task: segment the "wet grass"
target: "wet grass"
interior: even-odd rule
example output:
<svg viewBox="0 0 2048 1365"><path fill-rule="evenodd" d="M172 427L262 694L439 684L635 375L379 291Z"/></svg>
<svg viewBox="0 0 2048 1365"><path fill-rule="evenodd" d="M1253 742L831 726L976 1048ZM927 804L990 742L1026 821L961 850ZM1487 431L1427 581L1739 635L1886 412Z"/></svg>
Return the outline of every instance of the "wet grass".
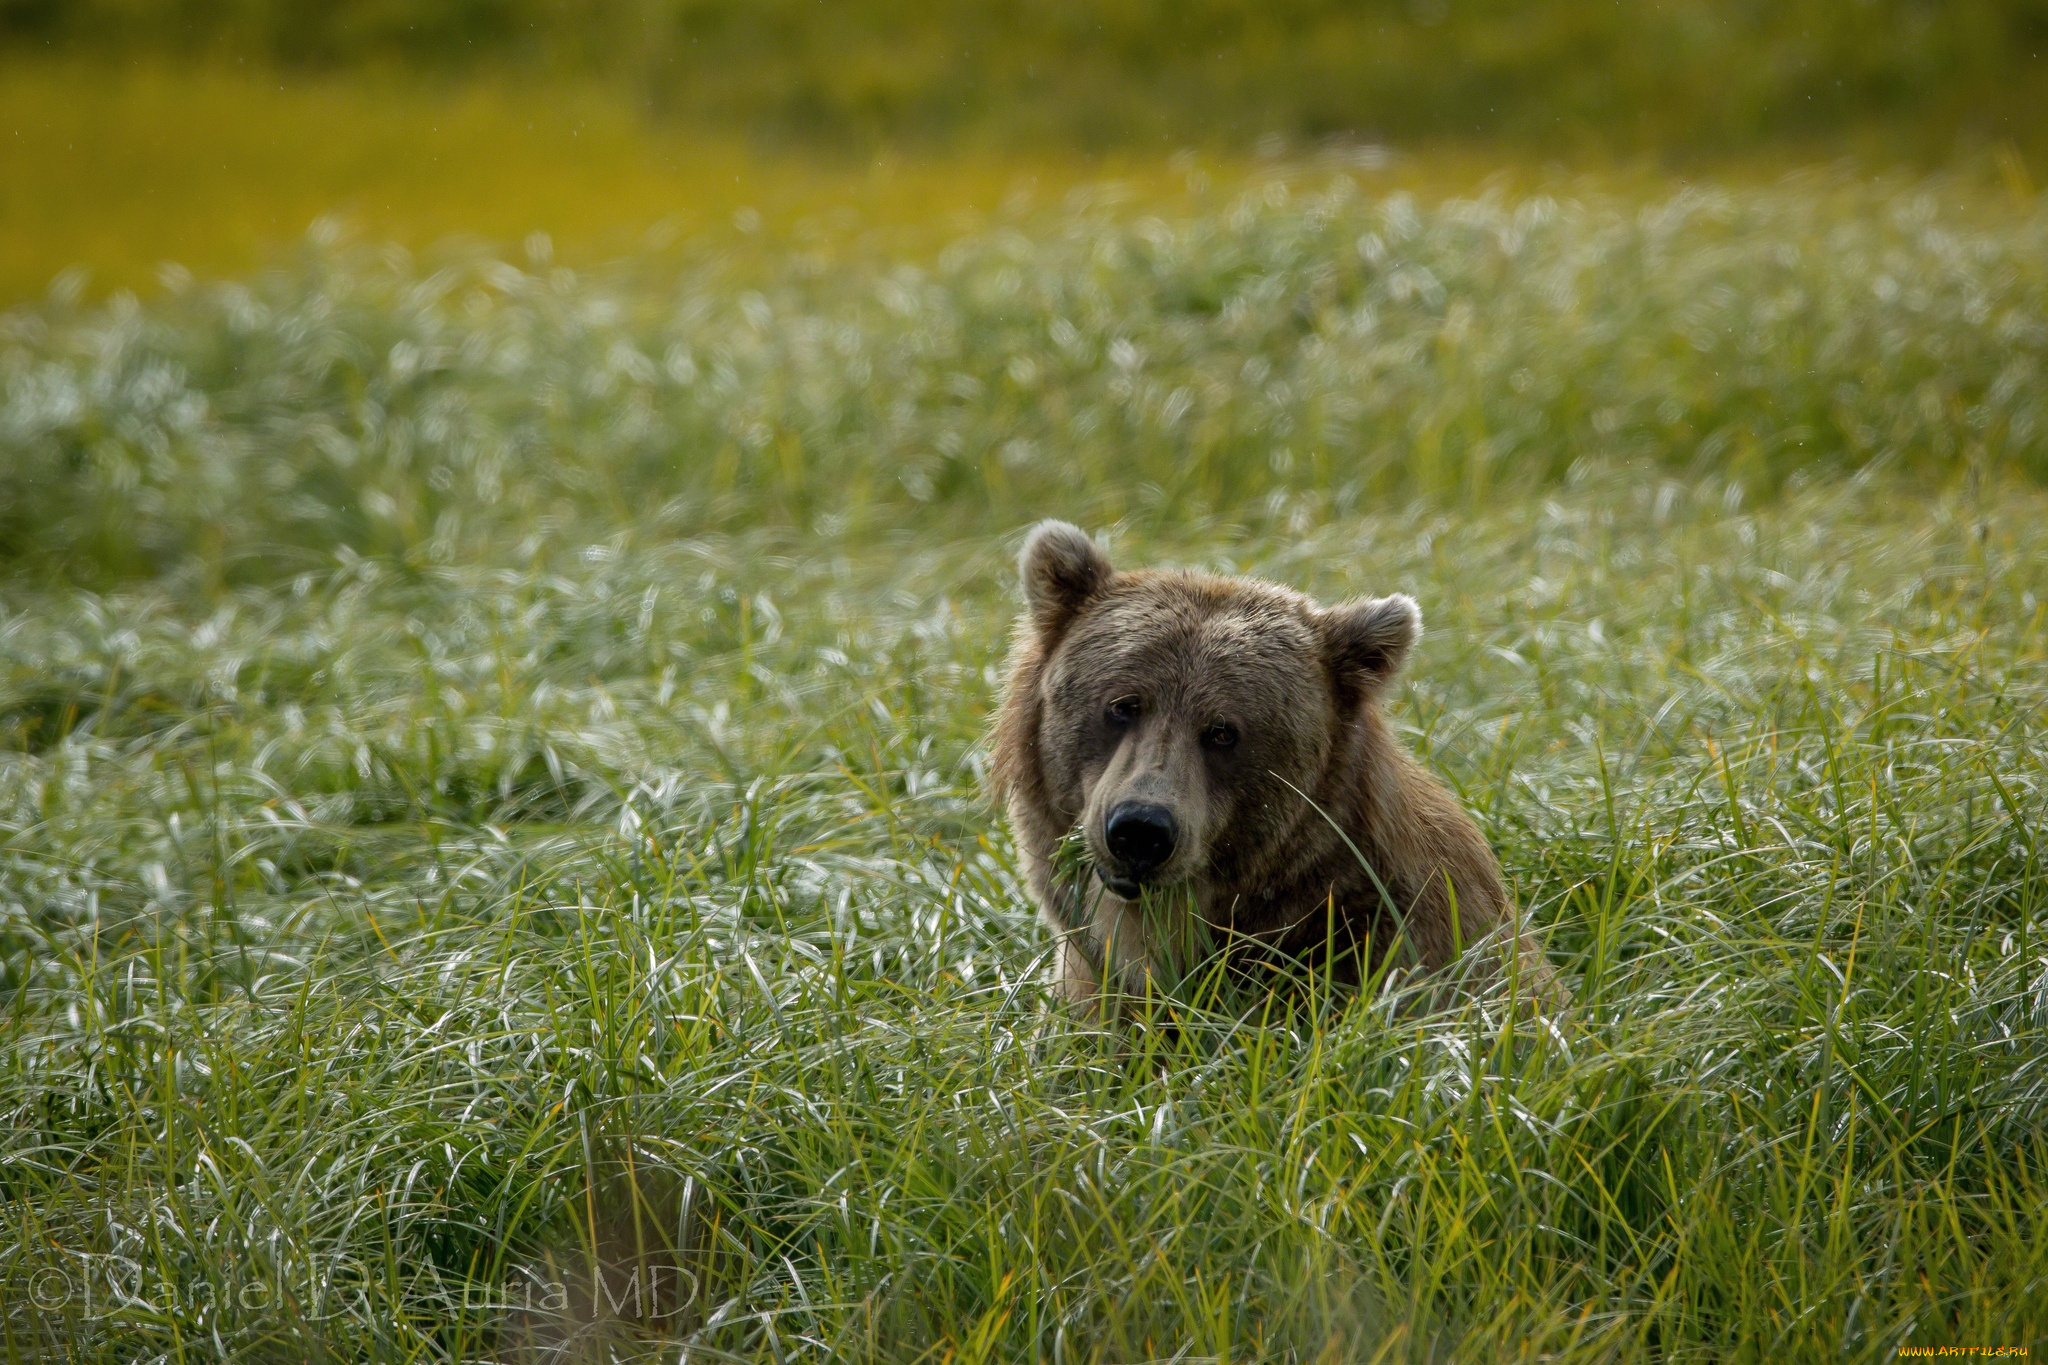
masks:
<svg viewBox="0 0 2048 1365"><path fill-rule="evenodd" d="M1918 189L1815 186L1638 204L1388 203L1324 183L1154 224L1096 205L975 235L926 267L569 276L533 266L314 258L301 273L163 302L10 317L4 439L20 493L0 614L0 1338L10 1359L538 1359L582 1351L674 1360L1890 1360L1901 1344L2030 1345L2048 1340L2048 895L2040 843L2048 776L2048 497L2037 486L2040 217L1962 214ZM1396 718L1479 816L1579 1003L1542 1027L1490 997L1429 1014L1362 997L1298 1015L1089 1035L1047 1000L1045 952L980 784L1020 523L1051 511L1120 521L1118 555L1263 573L1322 595L1407 590L1429 623Z"/></svg>

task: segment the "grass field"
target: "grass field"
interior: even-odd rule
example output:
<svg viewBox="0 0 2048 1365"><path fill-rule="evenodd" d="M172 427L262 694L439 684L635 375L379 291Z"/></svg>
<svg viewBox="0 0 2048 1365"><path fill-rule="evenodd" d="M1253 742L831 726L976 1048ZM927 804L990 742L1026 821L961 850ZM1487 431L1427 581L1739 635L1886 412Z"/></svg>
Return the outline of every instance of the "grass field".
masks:
<svg viewBox="0 0 2048 1365"><path fill-rule="evenodd" d="M709 241L742 256L832 227L841 242L927 252L974 217L1021 198L1057 198L1074 185L1114 177L1147 195L1184 182L1161 153L1085 155L1052 147L1040 153L955 151L917 156L790 148L768 155L731 132L654 123L619 89L572 76L524 80L505 74L456 81L395 72L346 76L285 75L235 66L11 59L0 64L0 308L74 290L99 299L118 289L158 297L167 278L243 276L287 258L315 222L374 242L427 250L452 239L514 250L538 232L562 264L589 265L678 242ZM1478 179L1469 156L1446 183Z"/></svg>
<svg viewBox="0 0 2048 1365"><path fill-rule="evenodd" d="M957 140L897 147L757 139L722 123L653 118L628 85L565 72L479 71L461 79L400 69L326 73L238 64L9 55L0 47L0 309L56 295L103 299L120 290L153 299L180 280L241 277L289 259L311 226L423 252L456 240L503 254L540 234L556 263L580 268L675 247L756 259L830 242L841 255L928 257L951 239L1024 206L1042 211L1075 190L1115 181L1128 201L1170 213L1187 207L1190 178L1224 193L1273 165L1276 146L1296 161L1325 143L1313 134L1265 139L1263 123L1238 137L1173 139L1152 128L1115 142ZM1499 143L1463 135L1404 136L1391 150L1356 132L1331 143L1343 168L1374 194L1407 191L1426 204L1482 191L1660 195L1671 184L1672 158L1579 138L1566 147L1505 156ZM1868 171L1927 163L1931 124L1906 141L1873 135L1844 144L1743 142L1689 168L1723 186L1766 186L1803 163L1854 153ZM2006 137L1933 158L1969 185L1964 199L2032 203L2042 149Z"/></svg>
<svg viewBox="0 0 2048 1365"><path fill-rule="evenodd" d="M838 248L854 225L758 254L658 253L598 272L453 248L422 255L316 244L278 273L93 306L54 301L0 323L0 990L1 1341L10 1359L537 1360L578 1344L650 1360L1892 1360L1901 1345L2048 1346L2048 879L2048 492L2048 210L2029 192L1806 175L1760 186L1426 200L1314 163L1209 190L1014 205L917 258ZM1045 948L979 785L1022 525L1055 512L1114 529L1119 557L1257 571L1323 595L1405 589L1430 622L1396 718L1479 816L1579 1003L1541 1028L1487 999L1424 1015L1372 997L1252 1022L1191 1015L1118 1041L1082 1032L1046 998Z"/></svg>
<svg viewBox="0 0 2048 1365"><path fill-rule="evenodd" d="M2048 150L2039 109L2048 97L2048 19L2037 0L1779 0L1770 6L1675 0L1626 5L1557 0L1043 0L873 0L827 5L811 0L333 0L237 0L232 5L176 0L15 0L0 12L0 54L209 59L268 73L510 75L531 108L546 108L544 81L565 76L600 81L654 117L777 145L1142 149L1245 147L1267 133L1303 140L1330 134L1411 143L1472 137L1534 157L1570 154L1718 156L1805 144L1937 164L2005 142L2036 158Z"/></svg>

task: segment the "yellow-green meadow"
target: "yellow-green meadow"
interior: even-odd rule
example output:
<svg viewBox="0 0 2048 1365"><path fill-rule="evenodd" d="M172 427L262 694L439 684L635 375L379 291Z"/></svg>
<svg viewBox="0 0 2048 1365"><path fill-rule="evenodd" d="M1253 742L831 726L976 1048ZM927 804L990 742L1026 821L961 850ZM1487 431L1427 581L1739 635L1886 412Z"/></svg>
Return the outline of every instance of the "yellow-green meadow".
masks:
<svg viewBox="0 0 2048 1365"><path fill-rule="evenodd" d="M1004 140L978 105L908 127L855 81L747 79L756 119L715 119L647 70L565 58L522 67L511 3L474 9L488 62L436 66L366 8L340 28L268 3L201 55L81 53L13 54L0 93L0 868L0 1351L8 1360L1893 1361L1903 1347L2048 1346L2048 383L2048 213L2021 136L1918 161L1876 112L1858 160L1732 135L1690 152L1303 125L1261 145L1173 113L1172 137L1093 145L1024 90L1009 107L1064 132ZM983 783L1021 530L1048 515L1101 531L1119 559L1261 574L1321 596L1409 592L1427 625L1389 714L1478 819L1577 1003L1539 1022L1498 993L1431 1003L1393 989L1258 1008L1188 993L1110 1037L1083 1028L1047 989L1048 951ZM1399 7L1413 51L1512 24L1508 12ZM813 72L822 20L793 29L774 70ZM878 120L804 141L788 121L810 107ZM1113 87L1171 114L1176 67ZM1913 14L1876 6L1871 31L1905 33Z"/></svg>

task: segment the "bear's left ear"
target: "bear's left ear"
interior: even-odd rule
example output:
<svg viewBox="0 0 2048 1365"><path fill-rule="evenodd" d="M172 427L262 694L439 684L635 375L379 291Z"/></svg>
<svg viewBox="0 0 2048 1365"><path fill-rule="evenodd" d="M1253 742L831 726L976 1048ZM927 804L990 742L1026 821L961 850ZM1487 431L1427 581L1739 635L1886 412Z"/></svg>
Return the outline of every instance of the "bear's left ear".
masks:
<svg viewBox="0 0 2048 1365"><path fill-rule="evenodd" d="M1108 582L1115 572L1106 556L1081 529L1065 521L1045 520L1033 528L1020 552L1019 567L1027 608L1040 635L1050 637L1061 632L1077 611Z"/></svg>
<svg viewBox="0 0 2048 1365"><path fill-rule="evenodd" d="M1324 636L1330 664L1343 690L1372 691L1392 678L1400 669L1423 628L1419 608L1413 599L1401 593L1385 597L1360 599L1331 608L1323 613Z"/></svg>

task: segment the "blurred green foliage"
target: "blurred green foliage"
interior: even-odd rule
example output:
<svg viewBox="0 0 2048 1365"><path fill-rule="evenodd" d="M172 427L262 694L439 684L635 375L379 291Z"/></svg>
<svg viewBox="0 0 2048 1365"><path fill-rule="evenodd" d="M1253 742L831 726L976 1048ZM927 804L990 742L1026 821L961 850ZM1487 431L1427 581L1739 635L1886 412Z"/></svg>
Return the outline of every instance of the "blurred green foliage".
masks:
<svg viewBox="0 0 2048 1365"><path fill-rule="evenodd" d="M57 564L92 580L195 564L232 579L329 564L338 548L423 562L490 561L551 526L574 539L633 527L748 528L1003 530L1044 514L1173 526L1219 515L1286 527L1411 497L1466 498L1555 487L1580 466L1625 464L1734 479L1759 492L1816 475L1894 467L1936 482L2000 471L2048 477L2048 211L1966 212L1944 181L1862 187L1822 176L1749 192L1684 190L1659 201L1370 197L1347 176L1304 172L1168 220L1086 200L962 236L926 267L794 255L758 268L705 259L677 274L651 263L590 276L470 255L417 264L401 253L309 251L301 270L140 303L17 312L0 325L0 561Z"/></svg>
<svg viewBox="0 0 2048 1365"><path fill-rule="evenodd" d="M1646 4L1566 0L978 0L875 0L825 5L811 0L415 0L0 0L0 45L19 49L222 56L317 68L384 63L450 69L508 65L599 73L631 82L653 109L784 140L864 143L885 139L1068 140L1090 145L1245 139L1258 136L1479 137L1559 149L1725 151L1772 143L1867 138L1888 154L1941 157L1960 143L2010 141L2031 151L2048 143L2048 0L1650 0Z"/></svg>

